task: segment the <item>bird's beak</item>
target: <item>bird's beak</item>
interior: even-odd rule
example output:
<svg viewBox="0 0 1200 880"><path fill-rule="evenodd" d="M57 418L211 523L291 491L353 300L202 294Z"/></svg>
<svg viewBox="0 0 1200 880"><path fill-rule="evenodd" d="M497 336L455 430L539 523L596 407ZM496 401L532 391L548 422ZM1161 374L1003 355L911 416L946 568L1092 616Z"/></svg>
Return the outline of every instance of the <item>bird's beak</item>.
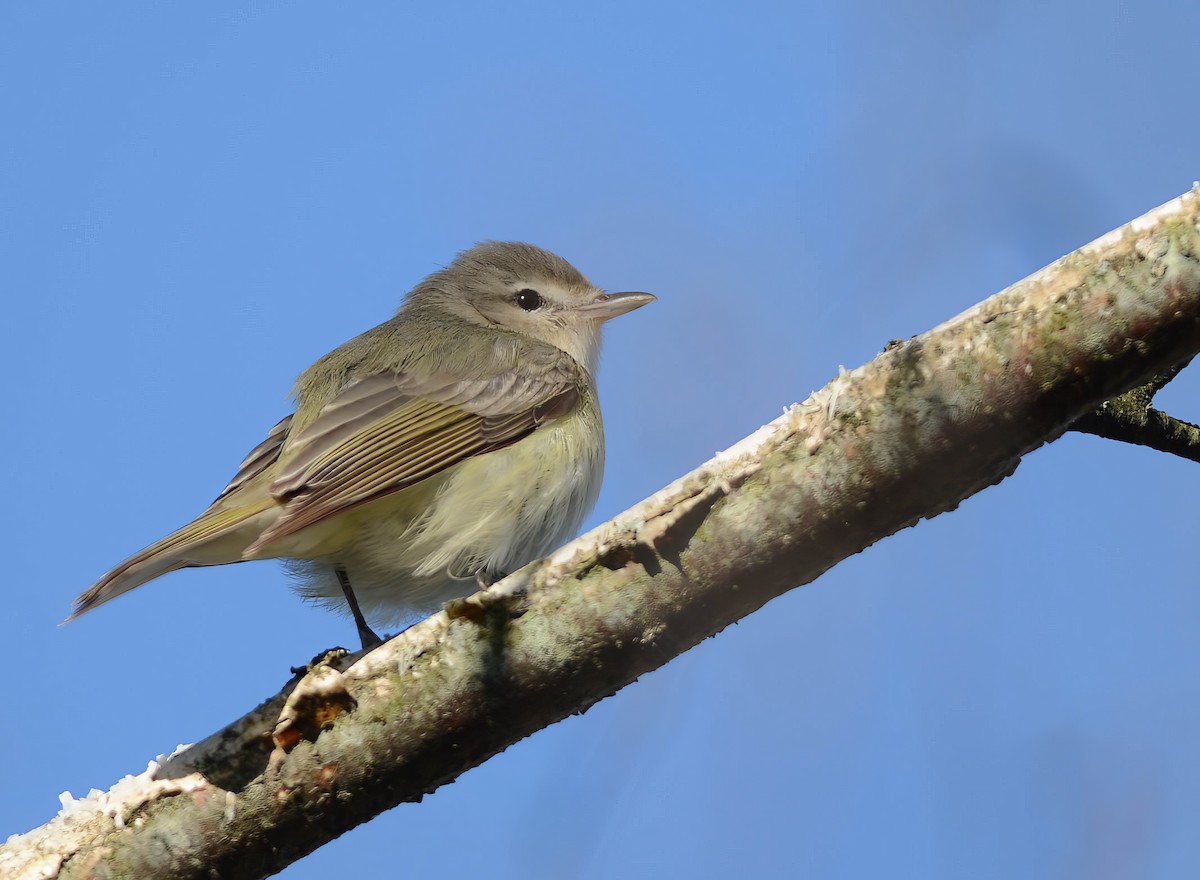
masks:
<svg viewBox="0 0 1200 880"><path fill-rule="evenodd" d="M606 293L602 292L591 302L575 308L574 311L585 317L600 321L605 321L636 309L655 300L655 296L649 293L641 292L628 292Z"/></svg>

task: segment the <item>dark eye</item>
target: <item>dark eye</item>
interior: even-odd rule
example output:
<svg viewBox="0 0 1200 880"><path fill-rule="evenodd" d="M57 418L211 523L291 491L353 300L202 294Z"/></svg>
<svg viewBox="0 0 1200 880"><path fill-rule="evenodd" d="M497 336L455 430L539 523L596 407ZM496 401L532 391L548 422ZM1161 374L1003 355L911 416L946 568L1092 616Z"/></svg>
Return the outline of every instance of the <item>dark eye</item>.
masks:
<svg viewBox="0 0 1200 880"><path fill-rule="evenodd" d="M542 302L540 294L535 290L526 288L521 290L516 294L515 301L518 306L524 310L529 311L535 310L541 306Z"/></svg>

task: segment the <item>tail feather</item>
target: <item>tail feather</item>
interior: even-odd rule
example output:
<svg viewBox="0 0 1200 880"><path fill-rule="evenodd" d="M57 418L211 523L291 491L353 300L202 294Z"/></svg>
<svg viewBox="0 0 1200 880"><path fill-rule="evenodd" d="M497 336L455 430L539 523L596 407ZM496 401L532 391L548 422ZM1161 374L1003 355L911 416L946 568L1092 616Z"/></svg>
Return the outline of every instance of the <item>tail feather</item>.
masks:
<svg viewBox="0 0 1200 880"><path fill-rule="evenodd" d="M241 507L211 508L195 520L130 557L112 569L93 585L75 599L71 615L62 622L67 623L101 604L169 572L187 567L218 565L242 561L245 548L257 538L261 529L255 528L238 537L239 526L275 505L269 498ZM241 539L233 541L223 540L236 536Z"/></svg>
<svg viewBox="0 0 1200 880"><path fill-rule="evenodd" d="M157 552L155 544L121 563L75 599L72 612L62 623L69 622L99 605L166 573L196 564Z"/></svg>

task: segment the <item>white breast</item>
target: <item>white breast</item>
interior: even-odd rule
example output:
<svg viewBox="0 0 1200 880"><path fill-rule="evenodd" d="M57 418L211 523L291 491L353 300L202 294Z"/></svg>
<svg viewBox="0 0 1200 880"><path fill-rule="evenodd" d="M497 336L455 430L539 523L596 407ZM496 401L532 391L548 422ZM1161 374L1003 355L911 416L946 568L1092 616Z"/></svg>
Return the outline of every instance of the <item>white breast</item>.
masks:
<svg viewBox="0 0 1200 880"><path fill-rule="evenodd" d="M342 594L330 564L345 568L364 614L386 626L436 609L441 603L476 591L475 572L481 570L491 577L507 574L546 554L577 534L599 491L604 465L603 433L595 407L581 407L567 417L543 427L511 447L471 459L425 485L362 508L354 539L330 558L312 562L296 562L290 567L301 576L300 593L323 603L342 606Z"/></svg>

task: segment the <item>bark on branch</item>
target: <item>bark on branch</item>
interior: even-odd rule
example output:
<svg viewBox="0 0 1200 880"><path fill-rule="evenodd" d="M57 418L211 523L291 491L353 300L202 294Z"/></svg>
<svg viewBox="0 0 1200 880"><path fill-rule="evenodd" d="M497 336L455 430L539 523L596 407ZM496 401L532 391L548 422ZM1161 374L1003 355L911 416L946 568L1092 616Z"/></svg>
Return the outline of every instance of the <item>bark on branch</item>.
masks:
<svg viewBox="0 0 1200 880"><path fill-rule="evenodd" d="M896 344L873 361L838 378L769 425L622 515L480 595L461 601L367 654L324 663L233 725L101 796L68 805L55 821L0 847L0 877L259 877L275 872L346 830L403 801L414 801L545 725L583 710L789 589L811 581L837 562L908 525L956 507L962 500L1011 474L1024 454L1057 436L1101 403L1194 356L1200 346L1200 196L1195 189L918 337Z"/></svg>
<svg viewBox="0 0 1200 880"><path fill-rule="evenodd" d="M1084 415L1071 426L1073 430L1127 443L1139 445L1194 461L1200 462L1200 427L1172 416L1152 406L1155 395L1167 385L1187 364L1181 363L1164 373L1153 377L1148 382L1105 402L1094 412Z"/></svg>

